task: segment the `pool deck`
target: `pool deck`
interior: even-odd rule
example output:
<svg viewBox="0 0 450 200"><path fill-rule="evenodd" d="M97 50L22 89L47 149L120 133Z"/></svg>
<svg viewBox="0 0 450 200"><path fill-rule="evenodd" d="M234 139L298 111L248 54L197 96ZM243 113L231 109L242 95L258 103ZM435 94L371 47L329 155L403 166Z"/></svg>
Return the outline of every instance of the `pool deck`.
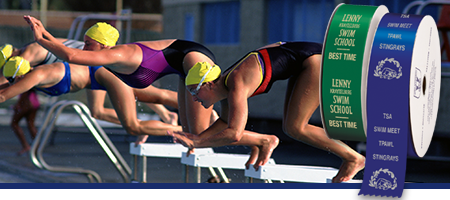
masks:
<svg viewBox="0 0 450 200"><path fill-rule="evenodd" d="M57 126L65 126L61 131L54 132L53 142L46 146L43 155L46 162L52 165L79 167L96 171L101 177L103 183L123 183L124 181L121 176L102 150L92 135L85 131L81 122L77 122L77 115L62 113L61 120L57 122ZM18 140L9 126L10 113L3 110L0 114L0 183L87 183L88 179L84 175L65 173L55 173L40 169L32 164L29 153L17 157L17 153L21 148ZM274 152L272 156L278 164L323 166L339 168L341 160L335 155L309 146L299 142L282 141ZM450 183L450 159L444 158L437 160L425 157L425 159L408 159L406 178L406 182L431 183ZM183 168L179 158L148 158L147 170L148 174L147 179L148 183L183 183ZM105 122L99 122L104 129L106 133L115 133L108 136L130 166L131 158L129 151L129 143L134 141L135 137L126 134L121 127ZM213 149L217 152L246 154L249 152L249 148L242 146L228 146ZM233 183L245 183L244 170L224 170ZM170 143L172 138L166 137L150 137L147 142ZM202 172L203 183L211 176L205 168ZM190 182L194 182L194 170L189 170ZM354 177L358 179L363 179L363 170ZM43 117L41 115L36 123L39 124ZM24 126L25 135L29 138L27 130Z"/></svg>

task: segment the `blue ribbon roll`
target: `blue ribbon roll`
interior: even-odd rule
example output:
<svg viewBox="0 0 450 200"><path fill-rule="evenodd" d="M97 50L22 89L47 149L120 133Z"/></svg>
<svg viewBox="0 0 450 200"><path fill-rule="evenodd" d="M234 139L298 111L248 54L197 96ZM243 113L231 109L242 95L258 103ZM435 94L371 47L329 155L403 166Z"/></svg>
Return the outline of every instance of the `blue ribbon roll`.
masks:
<svg viewBox="0 0 450 200"><path fill-rule="evenodd" d="M436 121L439 96L441 72L439 39L435 21L429 16L401 14L388 13L383 16L376 31L370 57L367 86L367 133L366 164L362 186L359 194L366 195L401 197L405 180L406 164L407 156L421 157L425 155L431 141Z"/></svg>

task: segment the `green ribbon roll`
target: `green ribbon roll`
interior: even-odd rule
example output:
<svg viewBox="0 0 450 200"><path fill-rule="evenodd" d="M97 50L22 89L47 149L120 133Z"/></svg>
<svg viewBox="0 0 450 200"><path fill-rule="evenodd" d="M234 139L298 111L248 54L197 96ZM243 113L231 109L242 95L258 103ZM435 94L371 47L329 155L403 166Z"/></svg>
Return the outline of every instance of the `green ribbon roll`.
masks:
<svg viewBox="0 0 450 200"><path fill-rule="evenodd" d="M335 9L329 22L323 46L322 59L320 89L320 104L323 126L329 137L335 139L357 141L366 141L366 112L365 103L366 99L367 73L371 47L378 24L384 14L388 13L388 9L384 6L365 6L359 5L339 4Z"/></svg>

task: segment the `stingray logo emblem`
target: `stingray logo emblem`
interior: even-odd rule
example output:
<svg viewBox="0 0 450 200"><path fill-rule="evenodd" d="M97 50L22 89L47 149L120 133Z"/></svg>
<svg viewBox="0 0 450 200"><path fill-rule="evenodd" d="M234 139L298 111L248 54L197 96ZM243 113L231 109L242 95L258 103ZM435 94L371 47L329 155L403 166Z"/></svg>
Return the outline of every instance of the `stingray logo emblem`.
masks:
<svg viewBox="0 0 450 200"><path fill-rule="evenodd" d="M379 61L374 74L375 77L380 77L381 79L385 79L390 80L396 78L394 79L399 79L402 75L402 68L400 65L400 63L393 58L388 59L387 57L386 59Z"/></svg>
<svg viewBox="0 0 450 200"><path fill-rule="evenodd" d="M370 187L374 187L375 189L386 190L390 189L393 190L396 188L397 188L397 179L394 174L393 172L389 171L389 169L384 169L380 168L379 170L375 171L371 177L371 181L370 179L369 184Z"/></svg>
<svg viewBox="0 0 450 200"><path fill-rule="evenodd" d="M421 93L422 89L422 81L421 76L422 78L421 71L421 70L417 68L416 68L415 72L414 85L414 97L418 99L419 98L420 98L422 91Z"/></svg>

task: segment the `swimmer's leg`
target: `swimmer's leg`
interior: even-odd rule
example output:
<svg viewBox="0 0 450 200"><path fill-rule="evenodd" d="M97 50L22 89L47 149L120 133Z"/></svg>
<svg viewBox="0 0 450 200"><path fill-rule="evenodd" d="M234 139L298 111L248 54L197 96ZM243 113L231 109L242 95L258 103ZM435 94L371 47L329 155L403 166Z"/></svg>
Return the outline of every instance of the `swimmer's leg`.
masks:
<svg viewBox="0 0 450 200"><path fill-rule="evenodd" d="M315 110L319 105L319 87L320 65L320 55L314 55L307 59L304 64L304 70L295 78L290 78L286 95L284 108L283 129L290 137L316 147L333 153L343 159L343 163L336 177L333 178L333 182L341 182L350 180L358 172L364 168L365 158L341 141L330 139L322 128L308 124L310 118Z"/></svg>

